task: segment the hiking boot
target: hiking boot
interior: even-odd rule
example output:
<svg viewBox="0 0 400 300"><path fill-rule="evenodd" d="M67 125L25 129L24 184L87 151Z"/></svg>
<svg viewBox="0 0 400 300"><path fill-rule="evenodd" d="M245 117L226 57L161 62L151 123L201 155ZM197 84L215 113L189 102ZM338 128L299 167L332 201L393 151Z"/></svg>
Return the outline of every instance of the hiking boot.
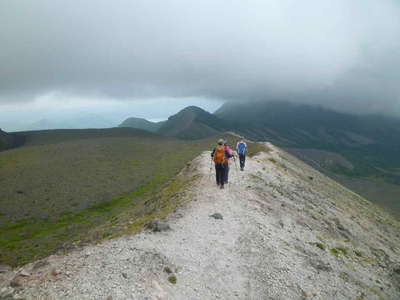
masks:
<svg viewBox="0 0 400 300"><path fill-rule="evenodd" d="M244 171L244 168L242 166L241 171Z"/></svg>
<svg viewBox="0 0 400 300"><path fill-rule="evenodd" d="M224 189L224 185L222 185L221 184L220 189Z"/></svg>

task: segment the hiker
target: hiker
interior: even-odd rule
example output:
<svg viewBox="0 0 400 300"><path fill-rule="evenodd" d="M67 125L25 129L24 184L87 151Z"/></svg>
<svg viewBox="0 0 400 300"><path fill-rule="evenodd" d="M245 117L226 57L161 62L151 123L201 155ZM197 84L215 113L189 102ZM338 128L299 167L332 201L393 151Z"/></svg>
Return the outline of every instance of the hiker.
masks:
<svg viewBox="0 0 400 300"><path fill-rule="evenodd" d="M232 156L233 158L233 153L232 149L228 146L228 142L226 139L224 142L224 148L227 154L226 157L226 161L224 163L224 167L225 171L224 175L224 183L226 184L228 183L229 169L229 160Z"/></svg>
<svg viewBox="0 0 400 300"><path fill-rule="evenodd" d="M222 189L224 189L225 177L225 168L224 164L227 160L227 158L229 154L225 149L224 145L224 141L223 139L219 139L217 143L217 147L212 150L211 157L213 160L215 165L216 175L216 182L218 186Z"/></svg>
<svg viewBox="0 0 400 300"><path fill-rule="evenodd" d="M247 146L246 142L242 139L237 143L237 145L236 149L239 156L240 166L241 171L243 171L245 166L245 162L247 150Z"/></svg>

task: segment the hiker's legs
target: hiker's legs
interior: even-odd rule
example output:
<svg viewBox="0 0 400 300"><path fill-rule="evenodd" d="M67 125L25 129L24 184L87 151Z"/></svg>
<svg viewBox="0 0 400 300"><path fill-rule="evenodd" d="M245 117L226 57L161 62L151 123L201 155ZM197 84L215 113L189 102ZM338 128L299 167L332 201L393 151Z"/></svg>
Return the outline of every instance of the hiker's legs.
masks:
<svg viewBox="0 0 400 300"><path fill-rule="evenodd" d="M224 183L224 169L222 164L218 163L219 164L215 164L216 176L216 181L218 185L223 185Z"/></svg>
<svg viewBox="0 0 400 300"><path fill-rule="evenodd" d="M223 164L224 168L224 183L228 183L229 167L229 163L225 163Z"/></svg>
<svg viewBox="0 0 400 300"><path fill-rule="evenodd" d="M245 156L244 154L240 154L239 156L240 164L240 168L243 169L245 165Z"/></svg>

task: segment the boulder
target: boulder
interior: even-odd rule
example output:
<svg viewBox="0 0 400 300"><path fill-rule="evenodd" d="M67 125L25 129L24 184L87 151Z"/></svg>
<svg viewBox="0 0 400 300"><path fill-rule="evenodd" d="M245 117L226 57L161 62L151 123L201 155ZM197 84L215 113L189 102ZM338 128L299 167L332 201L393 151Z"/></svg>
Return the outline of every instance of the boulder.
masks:
<svg viewBox="0 0 400 300"><path fill-rule="evenodd" d="M222 214L218 213L215 213L209 216L211 217L218 220L223 220L223 218Z"/></svg>
<svg viewBox="0 0 400 300"><path fill-rule="evenodd" d="M156 219L146 224L146 228L147 228L153 231L153 232L157 232L166 231L171 229L169 225L169 224L164 221L162 221L158 219Z"/></svg>

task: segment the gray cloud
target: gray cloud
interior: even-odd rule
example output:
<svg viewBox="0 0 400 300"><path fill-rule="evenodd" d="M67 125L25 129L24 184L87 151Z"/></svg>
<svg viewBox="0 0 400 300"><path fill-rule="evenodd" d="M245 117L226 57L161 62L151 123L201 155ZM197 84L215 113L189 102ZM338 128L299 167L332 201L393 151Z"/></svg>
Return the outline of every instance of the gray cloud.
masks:
<svg viewBox="0 0 400 300"><path fill-rule="evenodd" d="M356 0L306 1L286 0L266 1L178 0L54 1L50 0L34 1L3 0L0 4L0 98L2 102L30 101L36 97L51 92L82 97L125 99L161 97L207 97L227 100L282 99L323 104L343 110L382 112L400 111L400 39L400 4L393 0Z"/></svg>

